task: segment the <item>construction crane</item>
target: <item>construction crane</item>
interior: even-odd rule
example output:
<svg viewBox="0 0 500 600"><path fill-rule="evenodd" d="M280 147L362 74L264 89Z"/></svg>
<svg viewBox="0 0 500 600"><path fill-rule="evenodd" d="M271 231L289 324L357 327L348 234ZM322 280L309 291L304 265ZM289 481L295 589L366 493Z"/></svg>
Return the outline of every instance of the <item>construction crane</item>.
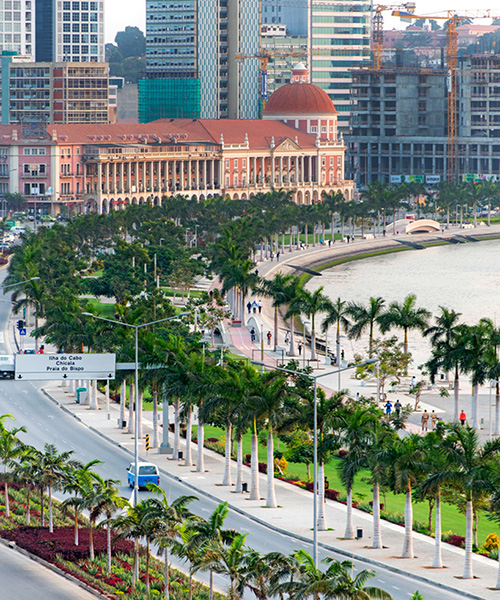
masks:
<svg viewBox="0 0 500 600"><path fill-rule="evenodd" d="M458 14L453 10L445 11L445 15L436 15L424 16L400 10L393 10L392 15L405 20L447 20L446 37L446 57L447 77L446 84L448 101L447 106L447 182L456 182L458 173L457 130L457 100L458 96L457 73L458 52L457 33L457 25L464 19L485 19L498 18L499 14L494 14L490 9L473 11L464 11Z"/></svg>
<svg viewBox="0 0 500 600"><path fill-rule="evenodd" d="M373 60L374 68L378 70L382 67L383 39L384 39L383 24L383 12L388 10L395 11L393 10L404 8L406 13L413 14L416 8L416 4L413 2L407 2L407 3L395 5L378 5L373 8L372 31L372 38Z"/></svg>
<svg viewBox="0 0 500 600"><path fill-rule="evenodd" d="M235 55L236 60L259 59L260 63L261 83L261 110L264 109L267 101L268 93L268 64L270 60L277 58L294 58L299 60L307 58L311 53L309 50L303 49L277 49L271 50L261 49L255 54L239 54ZM320 49L314 49L312 53L313 55L327 55L329 51Z"/></svg>

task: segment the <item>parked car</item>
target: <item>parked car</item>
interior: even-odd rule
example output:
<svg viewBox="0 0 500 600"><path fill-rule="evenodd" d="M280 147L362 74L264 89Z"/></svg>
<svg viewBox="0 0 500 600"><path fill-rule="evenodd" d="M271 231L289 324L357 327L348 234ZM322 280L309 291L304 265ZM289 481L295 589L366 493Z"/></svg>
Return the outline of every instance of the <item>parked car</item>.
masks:
<svg viewBox="0 0 500 600"><path fill-rule="evenodd" d="M160 476L158 468L155 464L142 462L139 462L138 467L139 471L138 484L138 488L144 488L147 484L152 483L159 485L160 483ZM127 477L129 486L133 488L135 484L135 463L131 463L127 470Z"/></svg>

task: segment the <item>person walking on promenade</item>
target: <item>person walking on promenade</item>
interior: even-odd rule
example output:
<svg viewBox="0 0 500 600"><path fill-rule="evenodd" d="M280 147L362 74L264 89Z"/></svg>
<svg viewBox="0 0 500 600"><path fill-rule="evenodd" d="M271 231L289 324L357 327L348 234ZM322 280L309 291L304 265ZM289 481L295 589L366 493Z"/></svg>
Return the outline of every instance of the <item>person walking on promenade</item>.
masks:
<svg viewBox="0 0 500 600"><path fill-rule="evenodd" d="M280 252L279 250L276 254L277 262L279 262L280 258Z"/></svg>
<svg viewBox="0 0 500 600"><path fill-rule="evenodd" d="M391 415L392 407L392 403L388 400L385 405L386 415L389 416Z"/></svg>
<svg viewBox="0 0 500 600"><path fill-rule="evenodd" d="M428 425L429 415L427 411L425 409L424 412L422 415L421 420L422 432L427 432L428 430Z"/></svg>
<svg viewBox="0 0 500 600"><path fill-rule="evenodd" d="M290 333L288 330L285 335L284 342L285 344L289 344L290 342Z"/></svg>
<svg viewBox="0 0 500 600"><path fill-rule="evenodd" d="M258 305L256 301L254 300L252 303L252 308L254 315L257 311Z"/></svg>
<svg viewBox="0 0 500 600"><path fill-rule="evenodd" d="M437 419L437 415L433 409L430 416L431 419L432 431L435 431L436 427Z"/></svg>
<svg viewBox="0 0 500 600"><path fill-rule="evenodd" d="M466 422L466 415L463 409L462 410L459 416L460 424L461 422L462 427L464 427Z"/></svg>
<svg viewBox="0 0 500 600"><path fill-rule="evenodd" d="M250 331L251 339L252 342L255 342L256 338L256 335L255 330L253 327Z"/></svg>
<svg viewBox="0 0 500 600"><path fill-rule="evenodd" d="M272 345L271 344L272 334L270 330L269 332L268 330L266 338L267 336L268 346Z"/></svg>
<svg viewBox="0 0 500 600"><path fill-rule="evenodd" d="M263 307L262 300L259 299L258 304L258 311L260 315L262 311L262 305Z"/></svg>
<svg viewBox="0 0 500 600"><path fill-rule="evenodd" d="M252 303L249 301L246 306L247 306L247 309L249 314L251 313Z"/></svg>
<svg viewBox="0 0 500 600"><path fill-rule="evenodd" d="M400 418L400 413L402 406L399 400L400 399L397 399L394 405L395 412L398 419Z"/></svg>
<svg viewBox="0 0 500 600"><path fill-rule="evenodd" d="M303 345L301 341L299 341L298 344L298 350L299 356L301 356L302 350Z"/></svg>

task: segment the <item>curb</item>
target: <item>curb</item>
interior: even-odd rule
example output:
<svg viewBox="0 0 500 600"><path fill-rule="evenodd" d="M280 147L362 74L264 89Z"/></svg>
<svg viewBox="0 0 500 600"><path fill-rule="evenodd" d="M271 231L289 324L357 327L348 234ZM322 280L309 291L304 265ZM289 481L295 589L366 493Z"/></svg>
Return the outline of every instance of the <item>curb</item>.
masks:
<svg viewBox="0 0 500 600"><path fill-rule="evenodd" d="M109 596L103 595L93 588L72 575L66 572L55 565L20 547L15 543L0 538L0 544L28 558L70 581L101 600L109 600Z"/></svg>
<svg viewBox="0 0 500 600"><path fill-rule="evenodd" d="M457 589L447 584L441 583L417 574L381 562L374 559L368 558L318 541L318 545L327 550L368 565L372 565L380 569L384 569L418 582L424 583L453 593L457 593ZM313 540L278 527L248 513L228 502L228 506L235 512L264 527L276 532L307 544L312 545ZM83 422L82 419L73 413L52 396L43 388L41 390L46 397L76 419L83 425L110 443L126 452L133 457L134 453L113 440L103 433L99 431L94 427ZM221 503L221 499L206 491L200 489L177 476L170 473L163 468L159 467L160 472L168 478L184 485L194 491L196 494L201 495L217 503ZM484 600L483 596L478 596L467 591L460 590L461 597L471 598L473 600Z"/></svg>

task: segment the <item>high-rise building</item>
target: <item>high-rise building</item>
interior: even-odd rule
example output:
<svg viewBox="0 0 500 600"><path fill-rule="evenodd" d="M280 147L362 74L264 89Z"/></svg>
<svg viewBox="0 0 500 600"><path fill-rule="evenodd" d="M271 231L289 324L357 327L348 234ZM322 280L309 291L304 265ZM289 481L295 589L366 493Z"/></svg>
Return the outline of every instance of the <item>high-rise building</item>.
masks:
<svg viewBox="0 0 500 600"><path fill-rule="evenodd" d="M0 51L4 51L13 52L34 58L35 46L35 8L34 4L35 0L4 0L0 5L0 23L2 27L0 34Z"/></svg>
<svg viewBox="0 0 500 600"><path fill-rule="evenodd" d="M194 0L181 0L173 5L161 0L146 0L146 78L139 83L139 120L143 122L161 118L201 117L206 118L257 118L259 111L259 66L257 58L237 59L237 55L254 56L259 51L259 0L201 0L195 5Z"/></svg>
<svg viewBox="0 0 500 600"><path fill-rule="evenodd" d="M104 0L26 0L26 4L30 4L35 10L35 24L36 61L44 62L104 62Z"/></svg>
<svg viewBox="0 0 500 600"><path fill-rule="evenodd" d="M308 18L309 47L312 53L311 59L312 73L311 82L325 90L330 97L339 113L338 127L345 131L349 126L351 75L351 70L366 65L370 59L370 0L343 2L336 0L312 0L312 6Z"/></svg>

